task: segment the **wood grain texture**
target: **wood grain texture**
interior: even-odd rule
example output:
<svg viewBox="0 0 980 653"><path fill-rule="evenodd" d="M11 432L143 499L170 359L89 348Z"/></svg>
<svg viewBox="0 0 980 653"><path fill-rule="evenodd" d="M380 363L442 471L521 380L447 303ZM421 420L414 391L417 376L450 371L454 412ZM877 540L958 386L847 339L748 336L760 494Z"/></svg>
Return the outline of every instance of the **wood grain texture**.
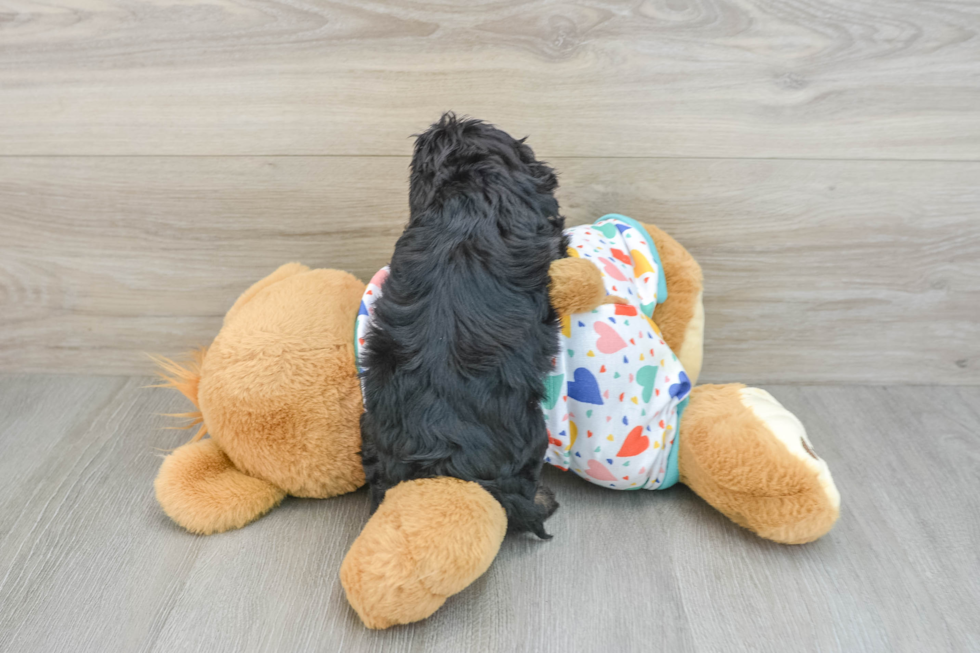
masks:
<svg viewBox="0 0 980 653"><path fill-rule="evenodd" d="M690 160L557 159L551 161L561 172L561 201L571 224L585 223L613 210L660 225L689 248L705 269L707 330L704 381L979 384L980 376L980 163ZM175 355L213 339L225 311L241 291L286 261L346 269L365 280L386 262L406 218L407 158L253 157L0 158L0 370L37 372L148 373L151 368L141 351Z"/></svg>
<svg viewBox="0 0 980 653"><path fill-rule="evenodd" d="M609 491L549 468L545 477L563 505L549 523L554 541L509 537L490 571L426 622L382 632L365 631L346 603L336 575L341 559L369 515L365 492L325 501L287 499L283 506L243 530L204 538L183 533L161 514L151 495L160 447L176 447L187 433L159 430L167 422L155 413L181 410L186 404L171 391L142 389L148 378L3 376L0 380L0 462L5 473L0 522L0 650L7 651L306 651L472 651L476 653L622 650L721 651L968 651L980 649L980 558L976 546L980 533L980 388L779 386L767 388L804 422L818 452L828 461L843 498L841 520L830 534L814 544L792 547L766 542L733 525L682 486L661 493Z"/></svg>
<svg viewBox="0 0 980 653"><path fill-rule="evenodd" d="M951 0L781 0L616 0L405 3L385 0L281 1L263 0L3 0L0 17L0 154L254 154L404 155L410 150L407 135L419 131L446 108L486 117L515 132L531 134L553 156L630 156L937 159L976 160L980 149L980 4Z"/></svg>
<svg viewBox="0 0 980 653"><path fill-rule="evenodd" d="M0 503L0 639L1 651L106 650L137 650L142 640L160 630L172 603L184 583L203 542L190 538L168 539L155 505L151 486L142 481L154 475L161 451L152 447L174 439L153 437L165 422L154 414L174 404L172 397L139 390L145 379L69 377L4 377L0 383L0 449L14 476Z"/></svg>

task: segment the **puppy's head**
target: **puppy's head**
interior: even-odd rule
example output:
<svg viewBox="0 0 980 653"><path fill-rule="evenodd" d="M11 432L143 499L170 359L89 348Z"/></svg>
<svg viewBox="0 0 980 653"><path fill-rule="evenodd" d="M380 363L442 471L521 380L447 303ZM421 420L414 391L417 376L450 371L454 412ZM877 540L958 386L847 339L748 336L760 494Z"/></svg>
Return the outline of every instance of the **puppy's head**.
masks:
<svg viewBox="0 0 980 653"><path fill-rule="evenodd" d="M481 221L494 221L497 228L517 234L531 232L543 235L561 235L564 225L554 194L558 184L555 172L547 164L536 159L532 150L522 139L517 139L483 121L456 117L452 112L447 112L425 132L417 137L411 167L410 190L410 225L426 224L433 221L464 218Z"/></svg>

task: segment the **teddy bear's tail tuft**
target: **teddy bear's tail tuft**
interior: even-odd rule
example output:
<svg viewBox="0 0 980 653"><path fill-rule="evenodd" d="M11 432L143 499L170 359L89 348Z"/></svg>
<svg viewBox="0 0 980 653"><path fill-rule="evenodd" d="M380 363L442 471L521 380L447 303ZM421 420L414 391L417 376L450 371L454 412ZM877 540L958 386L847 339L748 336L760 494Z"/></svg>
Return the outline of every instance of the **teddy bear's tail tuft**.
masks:
<svg viewBox="0 0 980 653"><path fill-rule="evenodd" d="M167 414L169 416L192 420L188 425L171 428L188 429L200 425L199 429L190 442L195 442L204 437L208 430L199 407L198 392L201 375L201 370L207 351L206 347L202 347L188 355L190 359L182 364L164 356L156 355L148 355L159 367L157 374L161 382L149 387L163 387L175 389L191 401L197 410L184 413Z"/></svg>

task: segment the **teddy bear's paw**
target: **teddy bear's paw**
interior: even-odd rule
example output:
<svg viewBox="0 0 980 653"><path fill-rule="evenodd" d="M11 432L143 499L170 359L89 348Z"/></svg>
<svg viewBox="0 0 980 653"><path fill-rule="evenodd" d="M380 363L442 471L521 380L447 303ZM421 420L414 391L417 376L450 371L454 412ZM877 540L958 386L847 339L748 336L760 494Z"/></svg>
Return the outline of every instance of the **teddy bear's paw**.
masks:
<svg viewBox="0 0 980 653"><path fill-rule="evenodd" d="M709 503L738 524L768 539L782 543L795 544L813 541L829 531L839 516L840 498L826 462L817 457L801 422L766 391L735 384L697 386L692 392L681 422L678 458L681 480Z"/></svg>
<svg viewBox="0 0 980 653"><path fill-rule="evenodd" d="M762 536L781 543L798 544L812 541L827 533L839 517L840 495L835 485L826 462L817 456L801 421L766 391L758 388L744 387L739 390L739 400L761 426L755 430L760 444L776 450L768 459L769 469L759 479L760 484L755 496L745 502L741 516L747 526Z"/></svg>
<svg viewBox="0 0 980 653"><path fill-rule="evenodd" d="M462 590L484 573L495 557L507 528L506 514L502 506L485 490L475 483L444 477L403 482L387 492L384 500L352 546L341 566L340 577L349 602L367 627L377 629L414 622L428 617L440 607L448 597Z"/></svg>
<svg viewBox="0 0 980 653"><path fill-rule="evenodd" d="M840 502L840 495L836 487L826 462L817 455L808 437L804 426L796 416L784 407L768 392L760 388L746 387L739 390L740 398L743 404L750 409L784 447L792 455L801 461L810 469L814 471L830 505L839 510Z"/></svg>

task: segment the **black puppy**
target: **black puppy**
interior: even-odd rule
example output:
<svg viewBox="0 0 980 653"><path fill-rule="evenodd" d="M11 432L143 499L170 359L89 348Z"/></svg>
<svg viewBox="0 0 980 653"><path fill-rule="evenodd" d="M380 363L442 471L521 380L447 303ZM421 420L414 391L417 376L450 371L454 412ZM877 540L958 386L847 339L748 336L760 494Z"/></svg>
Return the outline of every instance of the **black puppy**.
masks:
<svg viewBox="0 0 980 653"><path fill-rule="evenodd" d="M558 508L551 491L539 484L547 437L541 406L545 378L558 351L558 322L548 295L550 263L566 255L567 241L554 192L558 185L553 169L535 159L531 147L482 121L457 118L449 112L416 140L410 178L410 221L396 245L363 351L365 412L362 417L363 463L372 494L372 511L380 504L389 488L409 479L449 476L480 484L505 507L510 531L529 531L548 539L542 523Z"/></svg>

